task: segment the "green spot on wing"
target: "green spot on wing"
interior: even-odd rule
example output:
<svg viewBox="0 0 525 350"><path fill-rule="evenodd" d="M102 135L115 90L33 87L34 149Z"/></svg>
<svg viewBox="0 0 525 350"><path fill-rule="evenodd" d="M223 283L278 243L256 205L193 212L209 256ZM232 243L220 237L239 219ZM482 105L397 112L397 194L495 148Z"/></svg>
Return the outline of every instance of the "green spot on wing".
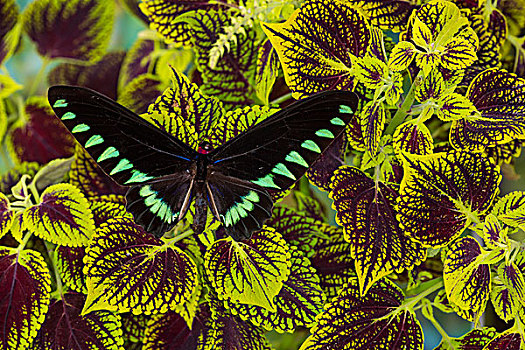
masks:
<svg viewBox="0 0 525 350"><path fill-rule="evenodd" d="M53 105L54 108L67 107L68 104L67 104L65 99L60 99L56 101L55 102Z"/></svg>
<svg viewBox="0 0 525 350"><path fill-rule="evenodd" d="M295 151L291 151L286 157L285 160L291 162L296 163L305 167L306 167L310 166L308 164L302 157L299 153Z"/></svg>
<svg viewBox="0 0 525 350"><path fill-rule="evenodd" d="M260 186L268 188L275 188L280 189L280 187L275 184L273 180L273 174L269 174L252 182L253 183Z"/></svg>
<svg viewBox="0 0 525 350"><path fill-rule="evenodd" d="M133 168L133 165L125 158L124 158L119 161L119 162L115 167L110 173L110 175L112 175L118 172Z"/></svg>
<svg viewBox="0 0 525 350"><path fill-rule="evenodd" d="M340 105L339 112L342 113L348 114L352 114L353 112L352 108L346 105ZM335 118L331 120L337 119L341 120L339 118ZM342 124L337 124L340 125L344 125L344 121ZM331 123L334 124L336 123Z"/></svg>
<svg viewBox="0 0 525 350"><path fill-rule="evenodd" d="M345 124L343 120L337 117L332 119L331 118L330 123L334 125L345 126Z"/></svg>
<svg viewBox="0 0 525 350"><path fill-rule="evenodd" d="M66 112L61 118L61 120L68 120L76 118L76 115L74 113L70 112Z"/></svg>
<svg viewBox="0 0 525 350"><path fill-rule="evenodd" d="M321 129L317 131L316 132L315 134L320 137L330 138L334 138L334 136L332 132L330 130L326 129Z"/></svg>
<svg viewBox="0 0 525 350"><path fill-rule="evenodd" d="M292 180L296 180L296 178L283 163L278 163L272 170L273 173L282 175L292 179Z"/></svg>
<svg viewBox="0 0 525 350"><path fill-rule="evenodd" d="M111 146L107 148L106 149L99 157L98 156L97 162L100 162L110 158L118 157L119 156L119 152L118 151L115 147Z"/></svg>
<svg viewBox="0 0 525 350"><path fill-rule="evenodd" d="M259 201L259 197L257 193L253 191L250 191L244 198L250 201L251 202L257 202Z"/></svg>
<svg viewBox="0 0 525 350"><path fill-rule="evenodd" d="M321 153L321 149L320 148L314 141L310 140L305 140L301 145L301 147L312 151L317 153Z"/></svg>
<svg viewBox="0 0 525 350"><path fill-rule="evenodd" d="M153 194L154 194L158 193L151 189L151 188L148 184L147 186L142 187L139 192L140 195L144 197L147 197Z"/></svg>
<svg viewBox="0 0 525 350"><path fill-rule="evenodd" d="M92 135L88 140L85 145L85 149L86 148L99 144L100 144L104 142L104 139L99 135Z"/></svg>
<svg viewBox="0 0 525 350"><path fill-rule="evenodd" d="M125 184L141 182L144 182L154 178L155 177L149 176L135 169L133 170L132 171L132 175L130 179L125 182Z"/></svg>
<svg viewBox="0 0 525 350"><path fill-rule="evenodd" d="M73 133L84 132L89 130L91 128L87 125L82 123L75 126L71 131Z"/></svg>

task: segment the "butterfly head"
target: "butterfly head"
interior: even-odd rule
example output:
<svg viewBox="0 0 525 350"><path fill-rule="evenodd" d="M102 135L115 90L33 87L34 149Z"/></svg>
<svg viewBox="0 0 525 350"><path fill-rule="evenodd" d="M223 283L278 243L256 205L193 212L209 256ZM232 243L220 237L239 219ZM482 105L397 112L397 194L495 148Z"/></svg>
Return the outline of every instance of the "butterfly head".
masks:
<svg viewBox="0 0 525 350"><path fill-rule="evenodd" d="M198 153L203 154L208 154L212 149L212 144L206 141L202 141L199 146Z"/></svg>

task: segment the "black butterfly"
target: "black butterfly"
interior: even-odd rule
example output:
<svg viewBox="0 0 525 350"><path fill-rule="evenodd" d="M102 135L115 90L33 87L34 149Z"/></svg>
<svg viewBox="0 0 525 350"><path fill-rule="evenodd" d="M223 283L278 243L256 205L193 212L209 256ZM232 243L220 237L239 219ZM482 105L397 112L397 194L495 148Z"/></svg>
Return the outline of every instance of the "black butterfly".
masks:
<svg viewBox="0 0 525 350"><path fill-rule="evenodd" d="M126 194L127 210L133 214L134 220L148 231L159 237L183 218L192 200L195 199L194 231L200 232L204 229L208 206L216 218L223 223L226 233L235 239L248 238L271 216L273 201L267 190L284 190L293 185L306 171L309 167L345 128L357 107L358 99L354 93L346 91L331 91L318 94L299 101L285 108L212 151L209 144L202 144L203 153L197 152L184 143L112 100L90 89L66 86L54 86L49 89L48 98L56 114L73 135L86 149L105 172L121 185L131 186Z"/></svg>

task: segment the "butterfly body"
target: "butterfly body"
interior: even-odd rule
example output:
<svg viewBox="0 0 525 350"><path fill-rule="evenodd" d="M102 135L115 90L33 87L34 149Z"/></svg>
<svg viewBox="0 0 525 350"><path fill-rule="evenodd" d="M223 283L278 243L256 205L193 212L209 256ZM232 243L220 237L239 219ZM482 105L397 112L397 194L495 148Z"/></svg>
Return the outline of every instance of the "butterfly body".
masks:
<svg viewBox="0 0 525 350"><path fill-rule="evenodd" d="M227 234L236 239L249 238L252 232L260 228L266 219L271 216L273 204L270 191L285 190L294 184L306 171L309 167L345 128L357 107L357 98L352 92L334 91L322 93L300 101L278 112L221 145L214 148L207 142L202 143L197 151L163 130L159 129L129 110L95 91L79 87L58 86L49 88L50 103L58 117L105 172L118 183L129 187L126 197L128 211L132 213L135 221L156 236L161 236L184 217L192 202L196 204L192 229L201 233L205 227L208 209L223 225Z"/></svg>

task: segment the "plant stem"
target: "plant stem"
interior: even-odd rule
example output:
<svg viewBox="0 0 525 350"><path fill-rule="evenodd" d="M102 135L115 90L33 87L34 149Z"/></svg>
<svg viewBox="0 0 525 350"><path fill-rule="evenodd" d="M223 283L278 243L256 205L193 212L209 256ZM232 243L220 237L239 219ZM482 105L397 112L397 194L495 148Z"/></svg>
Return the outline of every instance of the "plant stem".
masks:
<svg viewBox="0 0 525 350"><path fill-rule="evenodd" d="M270 102L270 105L277 104L279 104L288 100L292 97L292 92L289 93L279 97L274 100Z"/></svg>
<svg viewBox="0 0 525 350"><path fill-rule="evenodd" d="M56 267L56 263L54 259L54 255L51 253L54 251L54 247L48 242L44 240L44 243L49 257L53 267L55 275L56 285L56 289L55 293L62 299L63 291L63 286L60 275L57 268Z"/></svg>
<svg viewBox="0 0 525 350"><path fill-rule="evenodd" d="M409 90L400 108L399 108L390 122L385 132L387 134L393 134L395 130L404 120L406 116L408 111L412 105L415 97L415 88L420 84L420 80L422 75L421 71L416 77Z"/></svg>
<svg viewBox="0 0 525 350"><path fill-rule="evenodd" d="M423 298L443 287L443 279L444 278L440 277L435 279L422 283L416 288L412 290L414 296L407 302L413 304L419 302Z"/></svg>
<svg viewBox="0 0 525 350"><path fill-rule="evenodd" d="M41 66L33 81L28 93L28 97L33 96L43 78L47 67L51 60L51 59L47 57L43 57L42 65Z"/></svg>
<svg viewBox="0 0 525 350"><path fill-rule="evenodd" d="M193 231L189 230L188 231L182 234L175 236L174 238L167 242L165 246L170 246L187 237L191 236L193 233Z"/></svg>
<svg viewBox="0 0 525 350"><path fill-rule="evenodd" d="M32 236L32 232L29 231L24 237L22 242L18 247L17 249L19 252L23 250L29 240ZM15 218L16 220L16 217Z"/></svg>

